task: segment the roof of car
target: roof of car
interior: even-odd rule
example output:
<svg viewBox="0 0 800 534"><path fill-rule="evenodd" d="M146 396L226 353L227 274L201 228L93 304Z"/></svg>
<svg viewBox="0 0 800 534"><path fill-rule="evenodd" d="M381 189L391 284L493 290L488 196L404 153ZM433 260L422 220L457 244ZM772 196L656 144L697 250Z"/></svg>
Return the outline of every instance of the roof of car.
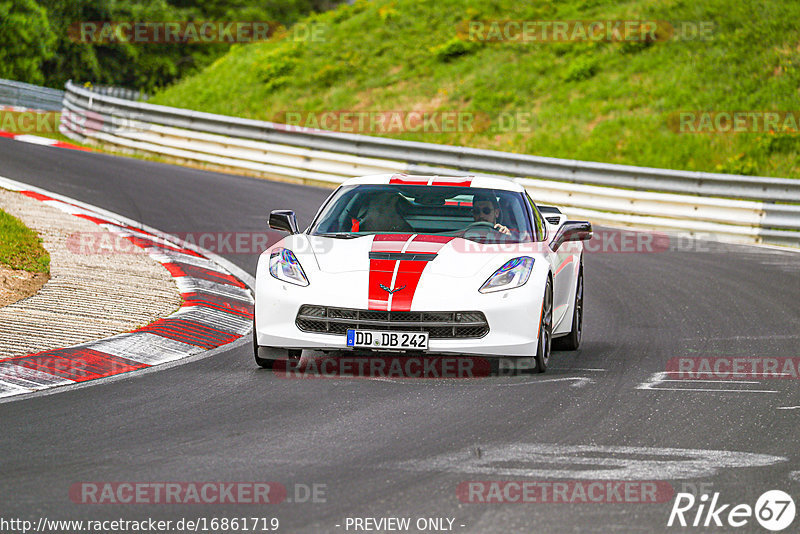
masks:
<svg viewBox="0 0 800 534"><path fill-rule="evenodd" d="M445 186L455 186L505 190L523 192L524 188L519 184L508 178L477 176L430 176L399 174L381 174L352 178L344 181L342 185L381 184L414 185Z"/></svg>

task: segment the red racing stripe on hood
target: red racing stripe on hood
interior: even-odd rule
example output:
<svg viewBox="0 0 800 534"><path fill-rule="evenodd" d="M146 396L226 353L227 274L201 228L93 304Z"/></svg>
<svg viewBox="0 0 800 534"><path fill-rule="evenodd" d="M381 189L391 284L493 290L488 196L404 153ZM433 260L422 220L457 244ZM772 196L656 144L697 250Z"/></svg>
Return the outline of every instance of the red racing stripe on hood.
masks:
<svg viewBox="0 0 800 534"><path fill-rule="evenodd" d="M368 309L386 311L410 311L414 296L422 274L429 262L401 260L370 260L370 272L368 286ZM376 235L373 241L371 252L437 253L446 244L455 237L449 236L397 234L393 235ZM380 285L395 291L391 293Z"/></svg>
<svg viewBox="0 0 800 534"><path fill-rule="evenodd" d="M371 259L368 287L368 310L388 311L389 293L380 286L391 287L396 261L392 260L379 260ZM401 252L406 243L412 238L414 234L383 234L374 236L370 252Z"/></svg>

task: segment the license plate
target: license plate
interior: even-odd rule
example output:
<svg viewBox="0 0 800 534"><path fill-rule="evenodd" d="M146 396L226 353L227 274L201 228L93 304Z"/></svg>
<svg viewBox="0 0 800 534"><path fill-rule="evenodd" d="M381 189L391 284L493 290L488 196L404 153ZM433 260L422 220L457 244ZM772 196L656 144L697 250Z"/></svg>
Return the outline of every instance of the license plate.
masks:
<svg viewBox="0 0 800 534"><path fill-rule="evenodd" d="M347 346L357 348L388 349L428 350L428 332L409 332L357 330L347 330Z"/></svg>

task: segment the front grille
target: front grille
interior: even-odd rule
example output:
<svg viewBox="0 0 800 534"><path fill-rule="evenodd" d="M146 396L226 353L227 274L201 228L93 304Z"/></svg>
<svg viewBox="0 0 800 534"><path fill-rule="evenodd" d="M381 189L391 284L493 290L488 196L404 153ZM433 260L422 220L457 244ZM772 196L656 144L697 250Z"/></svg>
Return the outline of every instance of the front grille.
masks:
<svg viewBox="0 0 800 534"><path fill-rule="evenodd" d="M297 315L296 324L300 330L308 332L343 335L349 329L357 329L391 331L428 332L431 339L463 338L482 338L490 331L484 313L477 311L453 312L431 312L427 311L415 312L362 310L308 305L302 305Z"/></svg>

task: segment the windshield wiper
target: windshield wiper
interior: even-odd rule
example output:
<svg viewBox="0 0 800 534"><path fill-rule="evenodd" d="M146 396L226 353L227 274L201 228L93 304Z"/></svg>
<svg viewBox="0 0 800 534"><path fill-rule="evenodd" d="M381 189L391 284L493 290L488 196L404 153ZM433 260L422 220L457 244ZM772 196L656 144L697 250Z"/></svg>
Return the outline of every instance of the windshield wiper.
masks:
<svg viewBox="0 0 800 534"><path fill-rule="evenodd" d="M337 238L349 239L354 238L361 237L361 235L355 234L348 232L332 232L330 233L319 233L313 235L319 236Z"/></svg>

